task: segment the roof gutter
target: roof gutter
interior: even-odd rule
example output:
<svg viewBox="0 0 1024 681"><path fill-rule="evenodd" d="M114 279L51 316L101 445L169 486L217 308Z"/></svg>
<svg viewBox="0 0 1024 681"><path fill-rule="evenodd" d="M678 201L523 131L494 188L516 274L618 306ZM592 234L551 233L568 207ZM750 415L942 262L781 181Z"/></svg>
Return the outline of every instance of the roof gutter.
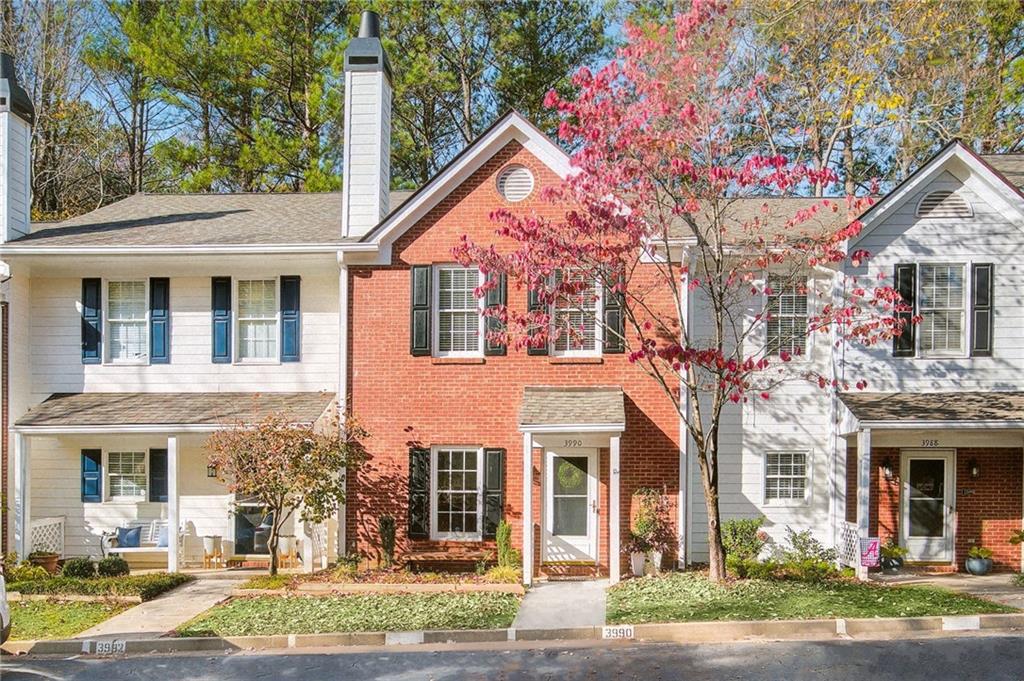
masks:
<svg viewBox="0 0 1024 681"><path fill-rule="evenodd" d="M929 420L919 419L917 420L861 420L857 425L857 430L869 429L878 430L910 430L933 429L955 429L978 430L988 429L1001 430L1024 429L1024 420L1017 419L1013 420Z"/></svg>
<svg viewBox="0 0 1024 681"><path fill-rule="evenodd" d="M21 246L13 244L0 248L0 256L6 257L25 255L183 255L210 254L215 255L226 254L333 254L342 249L340 244L297 244L209 245L114 246Z"/></svg>

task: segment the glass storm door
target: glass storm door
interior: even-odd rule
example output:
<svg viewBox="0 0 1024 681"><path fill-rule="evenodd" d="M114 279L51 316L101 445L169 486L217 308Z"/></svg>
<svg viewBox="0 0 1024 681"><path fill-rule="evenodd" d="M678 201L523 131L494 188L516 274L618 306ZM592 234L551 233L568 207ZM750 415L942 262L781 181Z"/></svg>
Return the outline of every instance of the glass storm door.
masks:
<svg viewBox="0 0 1024 681"><path fill-rule="evenodd" d="M954 490L953 471L953 451L948 452L903 453L901 528L903 546L908 550L907 559L913 561L952 561L952 523Z"/></svg>
<svg viewBox="0 0 1024 681"><path fill-rule="evenodd" d="M597 562L598 509L597 496L597 451L546 452L544 528L544 551L543 560L547 562L570 561Z"/></svg>

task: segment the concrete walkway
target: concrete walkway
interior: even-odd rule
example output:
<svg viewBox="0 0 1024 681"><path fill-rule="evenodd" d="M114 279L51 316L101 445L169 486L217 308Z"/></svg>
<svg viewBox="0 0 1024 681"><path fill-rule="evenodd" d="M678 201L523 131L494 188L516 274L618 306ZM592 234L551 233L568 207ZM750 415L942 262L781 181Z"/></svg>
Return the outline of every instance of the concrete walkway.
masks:
<svg viewBox="0 0 1024 681"><path fill-rule="evenodd" d="M898 584L915 584L942 587L966 593L1024 610L1024 587L1019 587L1012 583L1012 574L992 574L981 576L974 576L963 573L925 575L908 573L880 574L872 575L872 579L885 583Z"/></svg>
<svg viewBox="0 0 1024 681"><path fill-rule="evenodd" d="M557 629L571 627L601 626L605 625L607 579L593 581L558 581L536 584L528 590L512 626L523 629Z"/></svg>
<svg viewBox="0 0 1024 681"><path fill-rule="evenodd" d="M242 583L238 578L202 578L181 586L152 600L133 607L79 634L76 638L85 639L138 639L159 637L169 632L230 596L232 590Z"/></svg>

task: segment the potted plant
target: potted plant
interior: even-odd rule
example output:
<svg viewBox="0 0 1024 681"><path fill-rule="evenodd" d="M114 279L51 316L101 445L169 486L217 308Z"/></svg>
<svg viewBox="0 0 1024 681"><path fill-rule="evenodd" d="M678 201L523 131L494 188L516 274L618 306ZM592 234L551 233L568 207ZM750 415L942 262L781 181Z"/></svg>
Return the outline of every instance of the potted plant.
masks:
<svg viewBox="0 0 1024 681"><path fill-rule="evenodd" d="M979 576L987 574L991 570L993 563L991 558L992 554L991 549L975 546L970 548L965 565L967 572L973 575Z"/></svg>
<svg viewBox="0 0 1024 681"><path fill-rule="evenodd" d="M643 535L637 534L635 531L630 533L630 537L624 544L622 548L622 552L630 556L630 560L631 572L633 576L638 577L644 576L646 557L650 546Z"/></svg>
<svg viewBox="0 0 1024 681"><path fill-rule="evenodd" d="M48 551L34 551L29 554L28 559L30 563L44 568L49 574L57 574L59 556L57 553Z"/></svg>
<svg viewBox="0 0 1024 681"><path fill-rule="evenodd" d="M644 539L647 554L656 572L660 572L662 564L663 553L673 544L673 534L667 518L667 508L662 496L657 489L643 488L636 493L640 498L640 507L635 520L633 532Z"/></svg>
<svg viewBox="0 0 1024 681"><path fill-rule="evenodd" d="M894 572L903 567L904 560L908 552L906 548L899 546L891 537L886 544L880 549L881 559L881 566L884 571Z"/></svg>

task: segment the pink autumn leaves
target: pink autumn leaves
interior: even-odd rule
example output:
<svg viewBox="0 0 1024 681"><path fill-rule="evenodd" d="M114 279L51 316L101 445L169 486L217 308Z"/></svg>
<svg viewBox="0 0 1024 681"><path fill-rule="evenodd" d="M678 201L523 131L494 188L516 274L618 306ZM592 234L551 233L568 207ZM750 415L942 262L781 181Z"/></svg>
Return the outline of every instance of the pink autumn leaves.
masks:
<svg viewBox="0 0 1024 681"><path fill-rule="evenodd" d="M626 356L678 397L682 391L712 391L735 403L753 395L766 399L785 380L802 379L826 389L864 388L864 380L848 383L815 371L813 362L798 362L800 349L768 348L766 327L779 315L766 301L773 296L768 273L786 272L807 294L806 328L794 330L799 336L819 336L836 345L852 341L871 346L889 340L902 329L894 314L903 303L887 282L848 280L846 286L832 287L830 281L848 263L863 268L870 255L861 249L848 254L846 245L862 231L858 217L870 204L870 199L850 197L803 202L797 211L773 197L799 195L816 186L832 186L837 180L834 170L795 163L780 154L765 154L748 131L757 127L758 76L739 82L732 67L732 26L724 3L698 0L666 26L626 26L627 43L613 60L595 72L582 68L572 80L578 91L569 98L550 91L544 102L562 115L558 133L566 148L572 149L571 170L560 184L543 189L544 206L493 211L497 243L479 243L465 236L452 252L461 263L478 265L485 273L507 275L510 290L530 290L533 305L493 306L484 313L500 322L488 335L515 348L543 346L560 334L583 334L583 328L552 329L550 310L558 304L597 309L600 296L621 295L624 299ZM700 315L687 320L695 308L689 298L699 299ZM482 296L496 283L491 279L477 291Z"/></svg>

